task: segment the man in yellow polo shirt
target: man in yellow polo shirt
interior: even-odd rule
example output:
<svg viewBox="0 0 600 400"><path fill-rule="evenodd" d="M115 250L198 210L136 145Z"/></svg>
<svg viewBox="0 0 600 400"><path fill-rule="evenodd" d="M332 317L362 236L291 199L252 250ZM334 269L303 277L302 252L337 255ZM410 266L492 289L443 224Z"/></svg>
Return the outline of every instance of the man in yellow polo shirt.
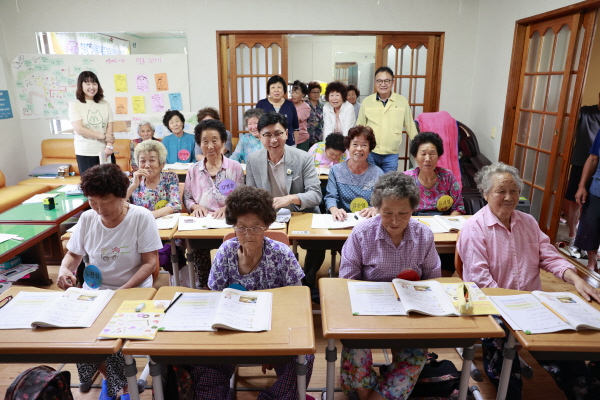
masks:
<svg viewBox="0 0 600 400"><path fill-rule="evenodd" d="M402 141L402 133L404 127L411 140L418 133L414 122L409 104L405 97L393 92L394 81L393 72L389 67L379 67L375 73L375 83L376 93L367 97L362 103L356 124L368 126L372 128L376 138L376 147L370 154L368 160L371 164L378 165L385 173L398 170L398 158L399 148Z"/></svg>

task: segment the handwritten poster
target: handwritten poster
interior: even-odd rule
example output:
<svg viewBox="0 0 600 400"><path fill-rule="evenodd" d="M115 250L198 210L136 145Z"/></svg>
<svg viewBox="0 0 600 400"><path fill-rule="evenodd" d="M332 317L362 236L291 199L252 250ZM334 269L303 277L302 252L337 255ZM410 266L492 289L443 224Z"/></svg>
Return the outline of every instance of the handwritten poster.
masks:
<svg viewBox="0 0 600 400"><path fill-rule="evenodd" d="M138 92L148 92L149 90L149 84L147 75L136 75L136 87Z"/></svg>
<svg viewBox="0 0 600 400"><path fill-rule="evenodd" d="M132 96L133 106L133 112L137 114L143 113L147 112L145 110L145 103L144 96Z"/></svg>
<svg viewBox="0 0 600 400"><path fill-rule="evenodd" d="M158 74L154 74L155 78L156 88L157 91L165 91L169 90L167 75L166 73L160 73Z"/></svg>
<svg viewBox="0 0 600 400"><path fill-rule="evenodd" d="M152 111L155 112L162 112L165 110L163 96L162 94L155 94L151 96L152 102Z"/></svg>
<svg viewBox="0 0 600 400"><path fill-rule="evenodd" d="M170 93L169 96L170 106L171 110L179 110L179 111L183 110L183 107L181 93Z"/></svg>
<svg viewBox="0 0 600 400"><path fill-rule="evenodd" d="M128 92L127 82L127 78L125 74L115 74L114 76L115 90L117 92Z"/></svg>
<svg viewBox="0 0 600 400"><path fill-rule="evenodd" d="M127 97L115 97L115 102L116 114L128 114L128 106Z"/></svg>

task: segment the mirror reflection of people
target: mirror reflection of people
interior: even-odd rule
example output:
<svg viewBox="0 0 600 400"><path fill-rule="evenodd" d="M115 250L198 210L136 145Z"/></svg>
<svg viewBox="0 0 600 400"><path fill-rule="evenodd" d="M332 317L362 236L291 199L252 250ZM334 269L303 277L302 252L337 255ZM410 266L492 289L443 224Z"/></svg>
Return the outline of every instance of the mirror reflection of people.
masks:
<svg viewBox="0 0 600 400"><path fill-rule="evenodd" d="M360 92L356 85L352 84L351 83L348 87L347 101L351 104L353 105L355 113L356 118L358 119L358 117L361 105L362 104L357 101L360 97Z"/></svg>
<svg viewBox="0 0 600 400"><path fill-rule="evenodd" d="M214 108L210 107L205 107L207 108L200 109L197 114L197 120L199 124L202 120L212 119L220 121L220 116L218 111ZM232 133L226 129L227 139L221 149L222 154L228 157L231 155L232 147ZM202 152L201 146L196 143L195 148L195 155L196 161L200 161L204 156Z"/></svg>
<svg viewBox="0 0 600 400"><path fill-rule="evenodd" d="M222 243L217 252L210 272L209 283L210 289L220 291L235 283L249 290L262 290L290 286L300 286L304 273L289 246L266 237L265 232L277 216L273 206L273 198L268 191L250 186L239 186L226 199L226 222L233 225L236 237ZM235 370L235 365L216 364L193 366L191 372L195 387L195 396L199 399L229 399L229 381ZM263 372L274 368L277 374L277 379L273 385L259 395L258 399L296 399L298 391L295 367L297 361L296 357L287 364L262 364ZM305 384L308 386L311 377L314 360L314 355L306 355L308 371Z"/></svg>
<svg viewBox="0 0 600 400"><path fill-rule="evenodd" d="M255 107L261 109L266 113L273 112L273 111L284 115L289 123L289 127L290 133L287 137L286 145L295 146L295 135L299 130L299 123L296 108L292 102L286 98L287 94L287 83L280 75L274 75L267 80L267 98L260 100Z"/></svg>
<svg viewBox="0 0 600 400"><path fill-rule="evenodd" d="M371 163L380 167L384 172L397 171L398 167L398 156L404 128L411 140L419 133L414 122L410 106L406 98L397 93L393 92L394 84L394 78L393 71L388 67L379 67L375 73L375 85L376 93L369 96L363 100L357 120L357 125L369 126L373 129L377 142L377 146L370 155Z"/></svg>
<svg viewBox="0 0 600 400"><path fill-rule="evenodd" d="M347 88L345 84L338 81L328 83L325 95L327 102L323 108L323 117L324 121L323 136L325 139L330 134L334 132L342 133L345 137L348 133L349 129L356 125L356 119L353 106L347 100Z"/></svg>
<svg viewBox="0 0 600 400"><path fill-rule="evenodd" d="M241 135L234 151L229 159L237 161L245 165L248 156L256 151L264 148L259 137L258 126L258 122L260 118L265 112L261 109L252 108L245 111L243 117L245 127L250 132Z"/></svg>
<svg viewBox="0 0 600 400"><path fill-rule="evenodd" d="M391 172L379 177L372 194L371 203L378 211L379 215L362 222L355 226L343 247L339 274L340 278L382 282L390 282L402 271L413 270L422 280L440 277L440 262L435 246L433 232L423 224L411 218L412 213L419 203L419 191L413 179L399 172ZM427 359L427 349L419 348L394 349L391 364L378 376L372 365L372 354L370 349L352 349L343 347L340 364L340 377L342 390L347 395L354 392L361 399L377 400L384 399L408 399Z"/></svg>
<svg viewBox="0 0 600 400"><path fill-rule="evenodd" d="M500 288L529 291L542 290L540 269L551 273L559 279L571 284L584 299L600 301L600 293L579 276L574 266L560 255L558 251L551 243L549 237L540 230L538 223L533 216L516 210L523 186L523 182L516 168L500 162L483 168L475 176L478 188L488 204L465 222L457 244L457 250L463 262L463 281L473 282L481 288ZM594 395L586 398L600 398L600 385L592 386L593 377L583 361L561 361L537 360L548 371L569 399L578 398L577 393L590 393L594 390ZM482 339L484 368L491 382L497 387L504 357L502 352L506 338ZM517 356L513 363L506 399L521 399L522 382L520 375L520 365ZM508 333L508 329L500 318L495 319Z"/></svg>
<svg viewBox="0 0 600 400"><path fill-rule="evenodd" d="M163 117L163 124L172 134L164 137L162 142L168 151L167 160L167 164L182 163L189 163L196 159L195 158L194 154L195 144L194 135L184 132L185 119L182 113L176 110L168 110Z"/></svg>
<svg viewBox="0 0 600 400"><path fill-rule="evenodd" d="M93 166L100 164L100 153L109 158L112 163L116 162L113 154L115 137L113 131L113 116L110 104L104 98L103 90L96 75L90 71L84 71L78 76L76 94L76 100L69 103L68 115L75 133L74 138L75 153L80 175Z"/></svg>
<svg viewBox="0 0 600 400"><path fill-rule="evenodd" d="M141 138L132 139L130 143L130 150L131 166L133 173L138 169L138 165L135 156L134 151L136 146L142 142L146 140L162 141L159 139L154 137L155 131L153 124L147 121L141 121L138 125L138 134Z"/></svg>
<svg viewBox="0 0 600 400"><path fill-rule="evenodd" d="M83 213L67 245L68 252L63 259L59 270L57 282L58 287L65 290L76 285L75 273L85 254L89 256L89 264L96 266L102 274L101 290L106 289L115 290L140 287L151 288L153 284L152 274L158 262L158 250L163 247L154 217L146 208L127 203L126 197L129 180L117 165L109 163L92 167L83 174L80 186L92 209ZM87 382L92 380L98 369L103 377L101 398L114 398L122 388L124 393L128 393L127 383L123 369L124 361L123 355L119 352L109 356L103 364L77 364L80 382ZM84 281L83 289L91 289Z"/></svg>
<svg viewBox="0 0 600 400"><path fill-rule="evenodd" d="M321 86L317 81L313 81L308 84L309 98L306 102L312 110L307 121L307 129L310 137L309 139L311 146L323 140L323 108L324 104L321 100Z"/></svg>
<svg viewBox="0 0 600 400"><path fill-rule="evenodd" d="M304 101L305 96L308 94L308 87L302 82L298 80L293 82L292 97L292 101L297 111L299 126L299 131L295 133L295 137L296 147L307 152L310 147L310 137L307 128L307 122L311 112L311 108Z"/></svg>

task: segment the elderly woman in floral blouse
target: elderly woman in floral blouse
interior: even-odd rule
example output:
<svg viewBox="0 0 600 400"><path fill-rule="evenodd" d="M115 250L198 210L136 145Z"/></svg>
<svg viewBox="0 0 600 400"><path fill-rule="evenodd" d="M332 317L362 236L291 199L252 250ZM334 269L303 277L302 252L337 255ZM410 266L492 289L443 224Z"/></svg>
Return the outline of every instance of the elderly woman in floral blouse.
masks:
<svg viewBox="0 0 600 400"><path fill-rule="evenodd" d="M195 142L200 146L205 157L191 166L188 171L185 182L183 199L187 209L193 217L205 217L210 214L213 218L223 219L225 215L225 199L231 190L225 190L223 186L238 186L244 184L244 175L241 165L236 161L227 158L222 155L221 149L227 139L226 128L220 120L208 120L201 121L195 128ZM218 248L223 240L216 239L214 240L192 240L191 245L194 250L194 263L198 277L198 287L203 288L207 287L208 275L211 265L210 250Z"/></svg>
<svg viewBox="0 0 600 400"><path fill-rule="evenodd" d="M308 84L309 101L308 99L306 103L310 106L311 110L307 123L307 127L310 138L310 145L312 145L323 140L323 127L324 123L323 114L323 108L324 104L320 101L321 86L318 82L313 81Z"/></svg>

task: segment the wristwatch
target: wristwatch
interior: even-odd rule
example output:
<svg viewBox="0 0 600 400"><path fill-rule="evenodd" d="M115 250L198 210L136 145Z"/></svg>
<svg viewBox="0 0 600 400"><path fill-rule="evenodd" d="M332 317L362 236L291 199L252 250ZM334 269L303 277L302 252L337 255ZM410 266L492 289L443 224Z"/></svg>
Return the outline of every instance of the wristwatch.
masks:
<svg viewBox="0 0 600 400"><path fill-rule="evenodd" d="M111 150L112 150L115 148L111 145L107 145L106 147Z"/></svg>

